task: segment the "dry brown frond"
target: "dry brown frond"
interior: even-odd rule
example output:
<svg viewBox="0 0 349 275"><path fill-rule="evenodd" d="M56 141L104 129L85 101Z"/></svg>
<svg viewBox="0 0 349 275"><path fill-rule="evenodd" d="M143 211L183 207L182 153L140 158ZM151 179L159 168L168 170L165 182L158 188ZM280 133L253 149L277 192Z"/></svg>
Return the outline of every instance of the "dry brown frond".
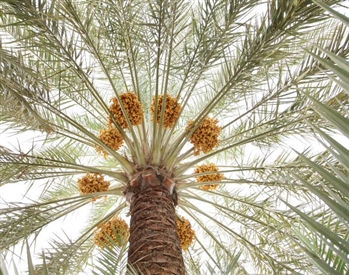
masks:
<svg viewBox="0 0 349 275"><path fill-rule="evenodd" d="M94 174L87 173L85 176L77 180L78 189L79 189L81 195L88 194L97 192L101 192L108 191L109 185L110 187L110 182L105 180L103 175L96 173L92 173ZM91 201L94 201L98 199L98 197L93 197L95 198L91 198Z"/></svg>
<svg viewBox="0 0 349 275"><path fill-rule="evenodd" d="M217 124L218 120L216 119L212 119L207 117L203 121L200 126L196 129L192 136L191 135L190 141L194 146L195 150L193 155L198 155L201 151L205 153L207 153L212 150L215 146L217 146L219 142L218 137L221 131L221 126L220 128ZM192 126L193 128L193 121L189 121L185 131L188 131Z"/></svg>
<svg viewBox="0 0 349 275"><path fill-rule="evenodd" d="M135 94L131 92L128 92L120 94L120 99L125 110L132 125L138 125L142 123L143 117L143 113L142 106L140 102ZM123 129L128 128L128 126L120 105L116 97L110 99L112 103L109 108L115 119ZM108 120L109 125L112 125L112 120L109 116L109 122Z"/></svg>
<svg viewBox="0 0 349 275"><path fill-rule="evenodd" d="M218 173L216 174L211 174L198 176L196 179L197 182L208 182L221 181L223 178L223 174ZM194 171L195 173L212 172L217 171L219 170L217 166L215 164L211 163L207 164L204 164L196 167ZM201 189L206 190L215 190L218 186L218 184L213 184L209 185L204 185L200 186Z"/></svg>
<svg viewBox="0 0 349 275"><path fill-rule="evenodd" d="M178 234L180 240L180 244L183 251L186 251L193 241L195 236L195 233L192 228L190 222L186 219L182 217L176 219L176 222Z"/></svg>
<svg viewBox="0 0 349 275"><path fill-rule="evenodd" d="M168 128L173 128L174 125L179 116L179 114L181 110L181 105L178 103L176 98L166 94L166 105L164 113L163 123L163 127ZM159 95L158 100L157 122L158 123L159 123L161 114L163 101L164 97L163 95ZM153 97L153 100L150 108L152 116L152 121L154 121L155 107L155 97Z"/></svg>
<svg viewBox="0 0 349 275"><path fill-rule="evenodd" d="M94 232L94 243L98 246L102 248L106 247L107 246L111 247L112 245L110 238L115 242L116 246L120 247L120 246L124 245L127 241L129 236L129 228L127 223L122 219L115 216L113 218L106 222L104 222L98 225Z"/></svg>

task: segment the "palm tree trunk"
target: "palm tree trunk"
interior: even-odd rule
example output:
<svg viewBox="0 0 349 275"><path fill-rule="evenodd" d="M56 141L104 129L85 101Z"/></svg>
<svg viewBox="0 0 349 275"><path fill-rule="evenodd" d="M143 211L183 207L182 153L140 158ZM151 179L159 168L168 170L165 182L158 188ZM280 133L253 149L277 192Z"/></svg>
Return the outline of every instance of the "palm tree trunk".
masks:
<svg viewBox="0 0 349 275"><path fill-rule="evenodd" d="M128 189L129 199L131 203L130 208L131 217L128 258L129 270L135 269L138 273L155 275L174 274L178 275L185 274L185 270L180 243L177 232L175 210L175 204L172 193L173 186L165 183L171 182L167 178L157 175L153 169L146 169L136 178L131 182Z"/></svg>

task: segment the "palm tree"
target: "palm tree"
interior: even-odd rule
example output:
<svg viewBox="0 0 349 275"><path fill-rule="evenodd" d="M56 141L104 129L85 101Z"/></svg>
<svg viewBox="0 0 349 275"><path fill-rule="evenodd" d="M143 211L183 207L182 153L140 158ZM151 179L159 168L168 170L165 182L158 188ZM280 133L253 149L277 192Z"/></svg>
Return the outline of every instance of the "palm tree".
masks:
<svg viewBox="0 0 349 275"><path fill-rule="evenodd" d="M0 79L1 122L5 133L32 136L31 146L25 150L21 143L0 147L0 180L2 191L11 182L16 189L25 188L29 202L14 202L2 197L5 205L0 211L0 249L6 259L17 256L18 248L28 256L29 274L75 274L88 270L97 274L186 274L229 274L307 274L315 270L309 253L299 241L299 231L308 232L292 205L305 206L306 218L318 215L314 210L324 205L310 190L306 180L312 180L312 165L303 159L317 159L324 168L328 162L322 161L315 135L320 131L330 136L340 128L318 112L319 101L346 116L348 94L336 85L323 61L330 62L324 53L331 52L345 59L349 54L348 29L319 6L308 0L233 1L205 0L196 2L176 0L138 1L73 1L0 0L1 36ZM44 228L76 212L82 208L88 217L78 236L73 238L61 234L53 237L40 253L41 263L33 265L32 254ZM335 7L339 1L330 0L327 4Z"/></svg>

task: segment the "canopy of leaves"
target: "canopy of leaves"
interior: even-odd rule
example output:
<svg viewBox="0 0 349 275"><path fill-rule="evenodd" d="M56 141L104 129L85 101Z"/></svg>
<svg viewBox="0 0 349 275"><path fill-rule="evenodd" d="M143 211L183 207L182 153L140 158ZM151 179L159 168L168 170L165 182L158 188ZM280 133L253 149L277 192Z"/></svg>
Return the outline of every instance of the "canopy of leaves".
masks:
<svg viewBox="0 0 349 275"><path fill-rule="evenodd" d="M348 212L348 147L336 139L348 138L348 69L349 43L348 26L313 1L204 0L200 1L170 0L129 1L119 0L96 1L62 0L0 0L0 130L12 139L11 144L0 143L0 250L7 262L17 261L17 255L27 255L29 274L77 274L82 271L97 274L112 274L125 272L127 246L101 250L93 245L93 232L96 226L116 215L127 218L128 209L122 192L129 180L139 167L150 165L166 169L176 183L178 195L178 214L189 219L197 238L184 254L188 274L309 274L324 271L348 272L348 227L348 219L342 215ZM207 117L218 122L220 131L218 144L207 152L198 153L189 139ZM110 183L109 191L80 195L76 181L87 173L103 174ZM143 107L144 116L141 125L132 125L120 98L120 94L131 91L136 95ZM222 180L204 183L219 186L214 190L204 190L196 178L218 172L193 173L196 166L213 162L223 176ZM56 231L40 250L40 241L49 230L82 213L85 218L81 228L73 226L74 236ZM98 139L100 131L107 127L108 120L123 138L124 144L117 152ZM178 117L168 128L165 124L166 94L179 101ZM118 101L127 127L122 126L114 119L109 107L111 97ZM16 202L6 196L9 190L24 196L22 202ZM326 7L338 8L340 1L329 0ZM106 152L106 157L96 154L96 146ZM17 142L22 136L31 137L28 143ZM92 203L93 197L105 198Z"/></svg>

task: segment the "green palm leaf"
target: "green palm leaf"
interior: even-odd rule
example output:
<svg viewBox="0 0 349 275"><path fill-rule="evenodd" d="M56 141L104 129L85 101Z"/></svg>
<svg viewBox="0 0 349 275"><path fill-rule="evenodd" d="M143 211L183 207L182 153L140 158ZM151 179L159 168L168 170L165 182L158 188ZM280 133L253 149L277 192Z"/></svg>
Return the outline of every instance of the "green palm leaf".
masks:
<svg viewBox="0 0 349 275"><path fill-rule="evenodd" d="M304 220L304 224L305 230L301 230L294 229L303 250L307 253L318 269L325 273L336 274L348 274L349 270L349 262L347 256L349 252L348 232L349 226L349 203L348 183L349 167L348 150L344 142L340 143L328 134L320 129L315 125L311 124L318 135L317 138L326 150L321 158L309 159L302 155L299 156L319 177L307 179L294 173L294 177L303 183L309 190L323 201L326 205L316 216L312 215L308 215L287 203L288 206ZM348 86L347 74L349 69L347 61L342 57L334 52L319 48L321 52L327 55L327 59L316 54L312 53L310 54L332 73L331 79L339 86L344 89L343 96L347 101L349 91ZM349 137L347 112L344 101L326 105L309 95L310 100L315 104L315 110L329 122L336 126L337 131L341 133L344 139ZM338 13L324 3L319 1L313 1L346 24L348 23L348 18ZM334 104L340 104L337 110L333 108ZM323 164L318 164L320 160Z"/></svg>

